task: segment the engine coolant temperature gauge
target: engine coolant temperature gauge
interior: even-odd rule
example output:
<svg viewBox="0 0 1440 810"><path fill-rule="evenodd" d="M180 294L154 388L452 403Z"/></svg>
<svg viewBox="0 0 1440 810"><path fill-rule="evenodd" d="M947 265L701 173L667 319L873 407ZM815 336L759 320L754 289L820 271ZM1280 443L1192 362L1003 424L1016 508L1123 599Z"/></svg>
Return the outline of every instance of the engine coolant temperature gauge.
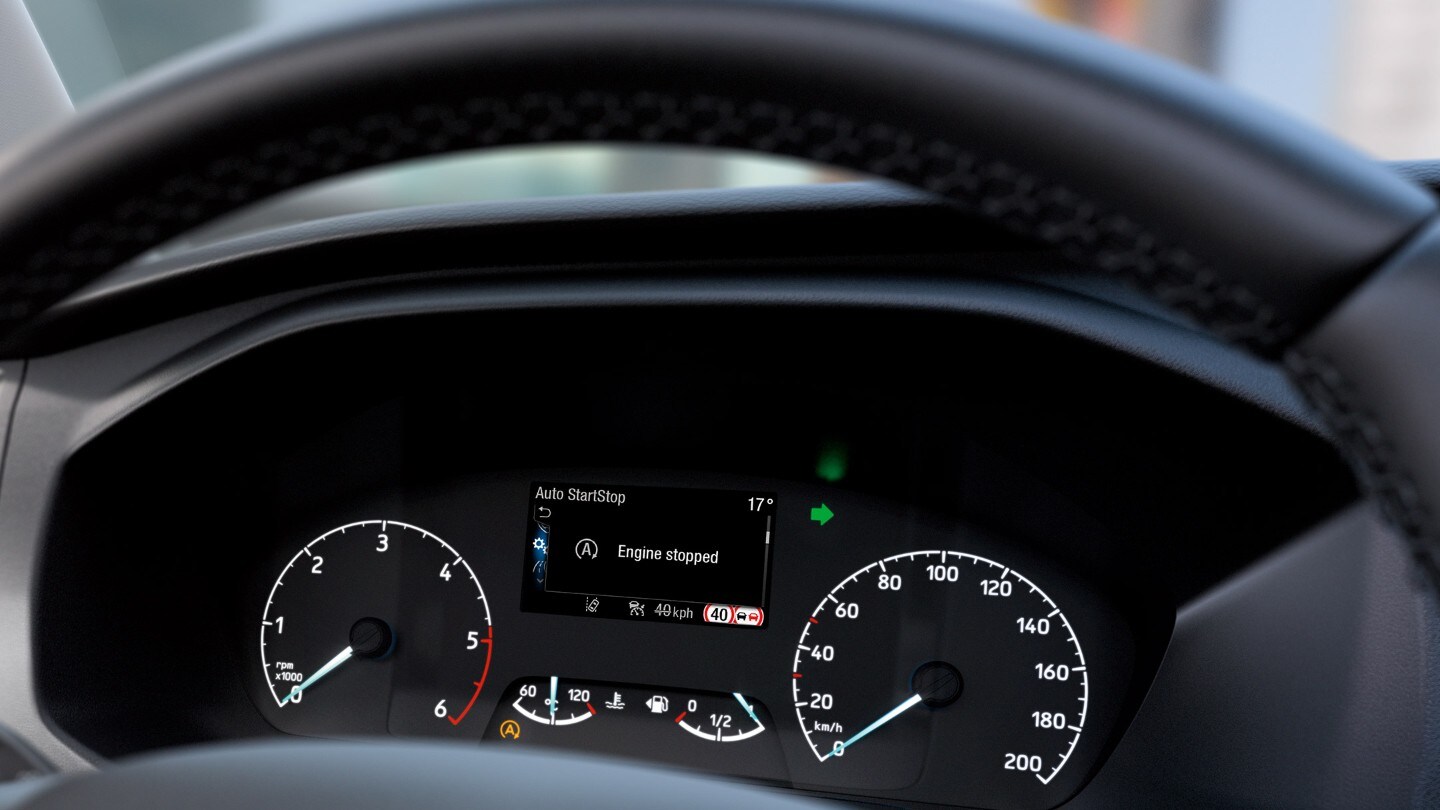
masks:
<svg viewBox="0 0 1440 810"><path fill-rule="evenodd" d="M519 714L535 722L551 726L572 726L593 717L598 713L592 703L591 690L582 684L562 683L558 676L551 676L547 679L530 679L519 686L518 695L511 705Z"/></svg>
<svg viewBox="0 0 1440 810"><path fill-rule="evenodd" d="M556 676L534 676L517 679L506 690L484 736L498 745L558 747L731 774L743 774L766 779L785 779L788 773L770 712L762 702L747 693L693 690L628 683L582 680Z"/></svg>

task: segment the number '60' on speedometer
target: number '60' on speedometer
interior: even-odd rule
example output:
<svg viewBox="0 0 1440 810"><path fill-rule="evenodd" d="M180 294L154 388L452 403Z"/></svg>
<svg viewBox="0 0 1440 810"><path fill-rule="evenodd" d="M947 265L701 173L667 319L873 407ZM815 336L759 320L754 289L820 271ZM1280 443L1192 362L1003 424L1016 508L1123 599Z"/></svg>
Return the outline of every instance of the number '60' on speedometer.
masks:
<svg viewBox="0 0 1440 810"><path fill-rule="evenodd" d="M886 774L900 785L919 774L930 745L943 746L947 766L1004 779L1051 781L1065 765L1086 724L1089 679L1082 647L1065 614L1039 586L1003 563L957 551L927 550L899 554L871 563L845 578L819 601L800 634L791 675L797 718L812 751L825 767Z"/></svg>

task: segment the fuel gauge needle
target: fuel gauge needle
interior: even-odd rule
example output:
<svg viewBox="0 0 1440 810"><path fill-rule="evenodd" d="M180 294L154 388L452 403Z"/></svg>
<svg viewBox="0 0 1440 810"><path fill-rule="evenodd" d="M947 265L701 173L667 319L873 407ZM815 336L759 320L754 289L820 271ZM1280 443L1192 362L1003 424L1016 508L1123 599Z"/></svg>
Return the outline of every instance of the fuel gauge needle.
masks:
<svg viewBox="0 0 1440 810"><path fill-rule="evenodd" d="M856 742L892 720L909 709L923 701L924 697L917 693L895 707L844 742L835 747L832 751L820 758L822 762L836 755L841 753Z"/></svg>
<svg viewBox="0 0 1440 810"><path fill-rule="evenodd" d="M734 692L733 695L753 721L754 721L762 731L764 727L750 703L738 692Z"/></svg>
<svg viewBox="0 0 1440 810"><path fill-rule="evenodd" d="M353 648L348 646L300 684L292 689L288 695L280 702L280 706L284 706L322 678L352 657Z"/></svg>

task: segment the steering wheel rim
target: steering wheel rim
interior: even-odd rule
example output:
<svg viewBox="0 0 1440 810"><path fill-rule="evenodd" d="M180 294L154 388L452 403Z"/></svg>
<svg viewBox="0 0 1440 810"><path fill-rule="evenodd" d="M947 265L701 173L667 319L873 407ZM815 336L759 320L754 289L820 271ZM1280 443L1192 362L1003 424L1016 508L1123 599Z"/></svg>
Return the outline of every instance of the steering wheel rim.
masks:
<svg viewBox="0 0 1440 810"><path fill-rule="evenodd" d="M549 806L623 810L639 807L672 807L679 804L699 810L727 810L740 806L766 810L814 810L815 802L737 784L698 779L682 773L576 756L562 760L567 779L554 779L560 757L512 750L489 751L480 758L472 746L431 742L389 743L291 741L201 747L137 758L123 768L64 782L50 789L23 797L20 806L36 810L79 808L164 808L203 807L215 810L251 810L258 807L297 807L316 784L343 786L344 806L361 810L415 806L442 808L514 808L535 806L542 801Z"/></svg>
<svg viewBox="0 0 1440 810"><path fill-rule="evenodd" d="M463 149L563 141L662 142L746 149L803 158L919 187L1027 236L1065 248L1081 261L1130 280L1232 340L1275 355L1287 340L1327 312L1436 208L1428 196L1333 141L1247 103L1181 68L1015 15L936 0L871 5L855 0L496 0L480 3L440 0L283 37L258 36L175 67L110 98L0 164L0 328L15 330L42 307L166 239L244 205L318 179L384 163ZM1107 162L1123 149L1125 172ZM1058 126L1065 126L1064 149L1054 148Z"/></svg>
<svg viewBox="0 0 1440 810"><path fill-rule="evenodd" d="M371 166L462 149L562 141L658 142L756 150L855 170L926 190L1015 232L1059 248L1084 265L1123 278L1228 340L1283 364L1329 425L1371 497L1405 540L1430 586L1440 588L1440 542L1429 505L1440 500L1440 436L1430 428L1429 404L1440 400L1440 318L1440 241L1431 197L1328 138L1257 108L1182 69L1016 16L944 2L865 4L848 0L742 0L735 2L640 0L433 3L285 37L248 40L154 76L8 156L0 167L0 325L9 355L24 354L25 325L51 304L168 239L236 208L316 180Z"/></svg>

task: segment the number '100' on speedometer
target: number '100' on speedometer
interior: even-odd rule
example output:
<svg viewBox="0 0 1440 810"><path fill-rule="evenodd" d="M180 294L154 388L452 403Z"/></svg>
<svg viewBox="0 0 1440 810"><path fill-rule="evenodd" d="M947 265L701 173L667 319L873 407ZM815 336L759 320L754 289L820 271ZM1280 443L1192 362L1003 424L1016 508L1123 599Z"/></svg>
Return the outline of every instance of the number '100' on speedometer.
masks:
<svg viewBox="0 0 1440 810"><path fill-rule="evenodd" d="M932 740L946 740L946 762L972 773L988 772L1000 779L1052 781L1065 765L1085 728L1089 690L1086 660L1076 633L1060 607L1036 584L1005 564L959 551L926 550L899 554L872 563L851 574L821 598L801 629L791 675L797 720L812 752L825 767L889 774L901 785L918 774Z"/></svg>

